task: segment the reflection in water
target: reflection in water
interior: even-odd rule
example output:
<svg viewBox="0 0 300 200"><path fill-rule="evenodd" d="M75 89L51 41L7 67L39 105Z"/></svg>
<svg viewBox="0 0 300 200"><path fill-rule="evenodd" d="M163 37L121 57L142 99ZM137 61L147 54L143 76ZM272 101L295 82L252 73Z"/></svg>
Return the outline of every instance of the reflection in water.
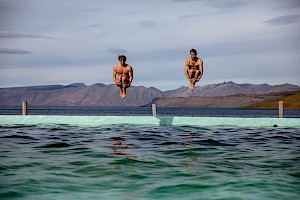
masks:
<svg viewBox="0 0 300 200"><path fill-rule="evenodd" d="M118 136L120 137L113 137L109 138L113 141L112 145L113 145L112 151L113 155L120 156L127 158L136 158L136 156L130 155L125 153L126 149L130 148L131 147L135 145L133 144L129 144L125 143L125 137Z"/></svg>
<svg viewBox="0 0 300 200"><path fill-rule="evenodd" d="M188 132L189 133L184 134L182 138L183 139L180 143L181 146L184 147L184 161L181 163L183 167L187 170L188 173L196 174L200 174L202 172L200 167L201 163L199 163L200 161L199 152L200 154L199 149L195 149L191 146L188 144L192 143L193 139L195 139L195 138L192 133Z"/></svg>

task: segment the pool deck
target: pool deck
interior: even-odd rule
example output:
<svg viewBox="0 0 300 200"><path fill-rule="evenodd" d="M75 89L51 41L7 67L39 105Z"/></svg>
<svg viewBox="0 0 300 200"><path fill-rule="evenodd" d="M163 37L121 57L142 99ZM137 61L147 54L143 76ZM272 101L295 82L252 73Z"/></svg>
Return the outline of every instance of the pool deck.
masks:
<svg viewBox="0 0 300 200"><path fill-rule="evenodd" d="M126 124L137 125L147 125L170 126L233 126L256 127L300 127L300 118L243 118L221 117L183 117L161 116L92 116L68 116L46 115L0 115L0 125L44 125L59 124L79 126L94 126Z"/></svg>

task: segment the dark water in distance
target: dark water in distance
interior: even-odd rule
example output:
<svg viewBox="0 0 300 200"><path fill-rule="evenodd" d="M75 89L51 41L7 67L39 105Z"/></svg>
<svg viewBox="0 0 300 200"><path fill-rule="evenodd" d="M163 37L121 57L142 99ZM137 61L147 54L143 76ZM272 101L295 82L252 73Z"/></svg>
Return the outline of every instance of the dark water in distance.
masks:
<svg viewBox="0 0 300 200"><path fill-rule="evenodd" d="M95 116L150 116L152 115L152 107L112 107L90 106L29 106L29 115L78 115L82 116L86 115ZM205 117L274 117L278 117L278 110L262 109L243 109L221 108L189 108L177 107L169 108L157 107L157 115L162 116L182 116ZM23 112L21 106L0 106L0 115L19 115ZM284 117L291 118L300 118L300 110L284 110Z"/></svg>
<svg viewBox="0 0 300 200"><path fill-rule="evenodd" d="M0 199L15 199L46 200L65 199L97 199L154 200L158 199L187 200L196 200L200 199L211 200L300 200L300 129L292 128L254 128L234 127L226 128L218 127L212 128L192 126L139 126L119 125L95 127L80 127L60 125L43 126L39 125L29 126L0 126Z"/></svg>

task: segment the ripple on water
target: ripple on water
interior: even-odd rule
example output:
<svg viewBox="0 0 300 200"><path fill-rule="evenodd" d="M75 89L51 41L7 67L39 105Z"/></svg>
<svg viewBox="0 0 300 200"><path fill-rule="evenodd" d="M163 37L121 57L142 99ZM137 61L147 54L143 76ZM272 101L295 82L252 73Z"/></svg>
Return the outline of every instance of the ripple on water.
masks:
<svg viewBox="0 0 300 200"><path fill-rule="evenodd" d="M75 198L110 199L114 197L126 197L134 199L248 199L298 199L300 176L299 170L300 162L300 147L299 143L300 131L296 128L285 129L275 128L266 128L216 127L212 128L192 126L132 126L80 127L61 125L54 126L0 126L0 156L1 160L0 171L1 199L70 199Z"/></svg>
<svg viewBox="0 0 300 200"><path fill-rule="evenodd" d="M72 146L74 146L65 142L56 142L54 143L50 143L45 145L34 147L37 148L46 148L44 149L53 148L63 148Z"/></svg>

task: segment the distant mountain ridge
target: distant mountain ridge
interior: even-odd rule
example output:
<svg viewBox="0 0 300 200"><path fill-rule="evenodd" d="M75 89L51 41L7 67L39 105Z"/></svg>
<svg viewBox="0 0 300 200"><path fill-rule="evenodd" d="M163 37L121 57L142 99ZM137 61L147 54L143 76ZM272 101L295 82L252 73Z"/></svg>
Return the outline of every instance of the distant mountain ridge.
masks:
<svg viewBox="0 0 300 200"><path fill-rule="evenodd" d="M255 85L251 84L237 84L233 82L228 82L220 83L216 84L212 84L200 87L196 87L193 92L189 91L189 87L182 87L175 90L166 91L165 93L166 97L180 97L201 96L205 96L209 97L216 96L227 96L239 94L262 94L269 93L278 92L278 93L286 91L296 91L300 89L300 87L296 85L288 84L277 85L273 86L266 84Z"/></svg>
<svg viewBox="0 0 300 200"><path fill-rule="evenodd" d="M96 83L92 85L88 86L82 83L75 83L68 85L50 85L34 86L5 88L0 88L0 105L20 105L22 101L27 101L29 105L46 106L143 106L159 100L160 101L173 98L192 97L209 97L216 99L213 97L223 97L237 95L237 98L241 98L246 102L247 95L259 95L275 93L283 93L296 91L300 91L300 87L296 85L286 84L273 86L266 84L257 85L249 84L237 84L233 82L225 82L223 83L213 84L197 87L192 93L188 87L181 87L174 90L162 91L153 87L147 88L143 86L131 86L127 91L127 96L125 100L122 100L119 96L119 88L113 84L107 85L100 83ZM206 101L210 101L209 98L204 98ZM208 103L206 107L210 107ZM165 101L164 105L168 103Z"/></svg>
<svg viewBox="0 0 300 200"><path fill-rule="evenodd" d="M119 95L119 88L113 84L107 85L101 83L97 83L89 86L81 83L75 83L67 86L59 85L33 86L9 88L0 88L0 105L20 105L21 102L26 100L30 105L49 106L139 106L144 105L150 102L155 98L164 97L163 92L154 88L146 88L142 86L132 86L127 91L127 96L125 100L122 100Z"/></svg>

